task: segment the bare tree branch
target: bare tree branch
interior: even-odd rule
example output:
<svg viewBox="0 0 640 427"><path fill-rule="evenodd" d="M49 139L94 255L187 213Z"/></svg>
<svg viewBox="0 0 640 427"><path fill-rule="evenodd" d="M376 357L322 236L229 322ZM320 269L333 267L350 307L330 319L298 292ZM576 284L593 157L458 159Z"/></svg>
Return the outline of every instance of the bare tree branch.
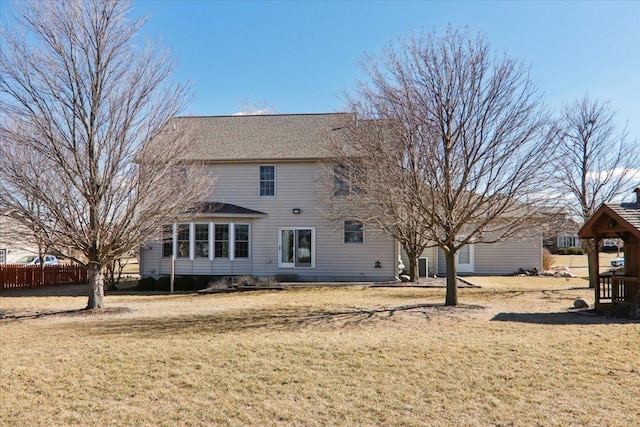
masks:
<svg viewBox="0 0 640 427"><path fill-rule="evenodd" d="M587 95L568 104L565 104L551 131L551 138L558 147L560 154L554 164L554 176L558 187L557 191L565 196L566 210L583 225L591 217L602 203L613 201L624 193L629 193L640 183L640 142L629 140L626 130L618 131L615 121L615 115L608 103L591 100ZM582 242L588 255L591 287L596 287L598 273L596 269L598 252L592 240Z"/></svg>
<svg viewBox="0 0 640 427"><path fill-rule="evenodd" d="M32 1L17 3L14 31L2 30L3 47L0 59L0 139L0 208L9 209L32 229L43 230L43 242L89 268L90 292L88 308L103 307L102 267L135 249L168 222L185 211L211 189L211 180L196 164L184 165L179 162L180 154L187 150L191 137L189 130L176 130L167 125L168 120L181 110L190 96L187 85L171 85L168 81L174 67L172 55L149 43L141 44L136 35L145 20L130 20L130 3L113 0ZM173 144L160 145L153 142L161 135L173 139ZM39 209L32 209L34 199Z"/></svg>
<svg viewBox="0 0 640 427"><path fill-rule="evenodd" d="M436 245L444 251L447 261L447 304L457 305L455 255L462 247L471 243L490 243L540 232L533 225L543 218L541 200L549 204L548 196L541 191L549 172L545 170L545 157L552 155L551 144L545 135L547 117L536 88L529 76L527 67L507 56L493 57L487 44L481 36L471 36L465 31L450 28L443 34L417 34L391 45L378 57L368 57L362 66L370 80L359 83L357 90L348 96L349 107L357 113L358 124L346 128L344 142L334 144L335 161L349 169L361 168L366 171L366 178L358 181L359 190L346 197L334 197L328 210L335 216L354 216L375 224L399 240L411 259L411 278L417 277L417 258L427 246Z"/></svg>

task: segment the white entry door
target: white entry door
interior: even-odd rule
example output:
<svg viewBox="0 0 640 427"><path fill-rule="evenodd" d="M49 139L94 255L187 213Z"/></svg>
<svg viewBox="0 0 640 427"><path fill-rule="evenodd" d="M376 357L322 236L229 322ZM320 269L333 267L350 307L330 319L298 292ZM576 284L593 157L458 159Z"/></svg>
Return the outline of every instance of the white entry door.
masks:
<svg viewBox="0 0 640 427"><path fill-rule="evenodd" d="M462 247L456 254L457 272L460 273L474 273L474 245L470 244Z"/></svg>

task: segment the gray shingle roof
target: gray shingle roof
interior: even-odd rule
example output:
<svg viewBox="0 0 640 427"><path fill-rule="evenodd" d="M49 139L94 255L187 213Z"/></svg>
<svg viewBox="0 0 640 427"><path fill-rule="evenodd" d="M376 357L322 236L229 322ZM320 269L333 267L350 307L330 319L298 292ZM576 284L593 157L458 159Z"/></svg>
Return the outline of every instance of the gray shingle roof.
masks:
<svg viewBox="0 0 640 427"><path fill-rule="evenodd" d="M248 161L321 159L329 157L329 142L340 134L339 129L354 121L351 113L328 113L326 114L295 114L275 115L187 117L176 117L169 122L169 126L182 129L189 128L193 134L193 142L190 150L184 154L184 160L225 161Z"/></svg>
<svg viewBox="0 0 640 427"><path fill-rule="evenodd" d="M606 206L608 207L627 222L633 226L640 231L640 204L636 203L622 203L620 204L607 204Z"/></svg>
<svg viewBox="0 0 640 427"><path fill-rule="evenodd" d="M266 215L266 213L242 207L237 205L225 203L213 202L203 202L196 206L192 211L193 213L208 214L228 214L232 215L237 214L241 215L262 216Z"/></svg>

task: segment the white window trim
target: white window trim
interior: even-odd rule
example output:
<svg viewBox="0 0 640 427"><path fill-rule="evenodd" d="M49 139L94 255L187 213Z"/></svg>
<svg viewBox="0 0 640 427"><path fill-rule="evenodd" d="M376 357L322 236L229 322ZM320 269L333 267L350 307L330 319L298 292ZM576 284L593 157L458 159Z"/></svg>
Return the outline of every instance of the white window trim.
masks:
<svg viewBox="0 0 640 427"><path fill-rule="evenodd" d="M277 194L277 166L274 164L261 164L258 168L258 197L261 198L276 198ZM274 194L272 195L261 195L260 192L260 184L261 180L260 169L262 167L273 167L274 169Z"/></svg>
<svg viewBox="0 0 640 427"><path fill-rule="evenodd" d="M460 251L456 252L455 260L456 264L456 268L457 272L466 273L471 273L475 272L475 267L474 244L467 244L469 245L464 245L469 248L469 264L463 264L466 266L461 270L459 267L459 257ZM469 269L466 268L467 265L470 266Z"/></svg>
<svg viewBox="0 0 640 427"><path fill-rule="evenodd" d="M214 260L215 247L215 243L214 239L215 237L214 233L215 227L215 223L210 221L209 226L209 260L212 261Z"/></svg>
<svg viewBox="0 0 640 427"><path fill-rule="evenodd" d="M235 224L236 223L233 222L229 223L228 237L229 239L229 260L234 262L235 258Z"/></svg>
<svg viewBox="0 0 640 427"><path fill-rule="evenodd" d="M361 246L365 245L365 226L363 222L358 220L343 220L342 227L342 239L343 245L350 246ZM351 221L360 222L362 225L362 242L346 242L345 239L345 225L347 221Z"/></svg>
<svg viewBox="0 0 640 427"><path fill-rule="evenodd" d="M177 233L178 225L177 223L173 223L173 227L172 246L172 256L170 257L177 259Z"/></svg>
<svg viewBox="0 0 640 427"><path fill-rule="evenodd" d="M192 262L195 258L195 225L193 222L189 223L189 258Z"/></svg>

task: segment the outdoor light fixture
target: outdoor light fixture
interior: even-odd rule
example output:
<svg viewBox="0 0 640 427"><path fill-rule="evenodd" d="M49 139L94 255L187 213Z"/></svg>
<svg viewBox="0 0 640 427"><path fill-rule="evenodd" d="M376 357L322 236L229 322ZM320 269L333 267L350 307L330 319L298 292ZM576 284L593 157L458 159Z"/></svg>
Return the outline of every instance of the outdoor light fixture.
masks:
<svg viewBox="0 0 640 427"><path fill-rule="evenodd" d="M377 260L374 265L374 268L382 268L381 263L379 260Z"/></svg>
<svg viewBox="0 0 640 427"><path fill-rule="evenodd" d="M614 219L610 219L609 222L609 228L615 228L617 225L617 221Z"/></svg>
<svg viewBox="0 0 640 427"><path fill-rule="evenodd" d="M301 209L299 208L293 208L292 212L294 213L292 214L299 214L301 213Z"/></svg>

